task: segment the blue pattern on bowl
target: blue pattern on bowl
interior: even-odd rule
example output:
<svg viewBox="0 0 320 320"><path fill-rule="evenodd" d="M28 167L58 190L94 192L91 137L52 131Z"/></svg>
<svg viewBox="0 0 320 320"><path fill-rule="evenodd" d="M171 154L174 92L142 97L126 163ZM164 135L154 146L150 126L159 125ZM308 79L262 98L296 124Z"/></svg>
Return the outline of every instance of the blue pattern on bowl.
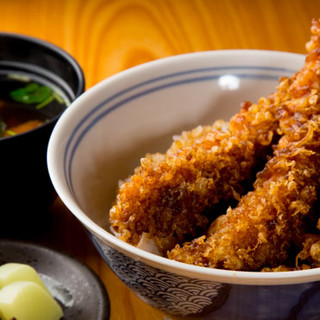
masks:
<svg viewBox="0 0 320 320"><path fill-rule="evenodd" d="M105 243L94 235L90 234L92 240L103 258L110 268L119 278L125 284L142 300L150 305L171 315L178 316L174 319L233 320L320 320L320 281L309 283L277 286L276 293L273 286L254 286L227 284L218 282L195 279L160 270L144 263L126 256ZM268 301L268 308L266 305L264 301Z"/></svg>
<svg viewBox="0 0 320 320"><path fill-rule="evenodd" d="M167 272L153 267L124 255L118 251L107 245L96 237L92 236L91 238L102 256L108 265L116 275L144 301L152 306L170 314L184 316L207 313L209 311L217 310L225 303L229 292L229 285L216 282L193 279Z"/></svg>

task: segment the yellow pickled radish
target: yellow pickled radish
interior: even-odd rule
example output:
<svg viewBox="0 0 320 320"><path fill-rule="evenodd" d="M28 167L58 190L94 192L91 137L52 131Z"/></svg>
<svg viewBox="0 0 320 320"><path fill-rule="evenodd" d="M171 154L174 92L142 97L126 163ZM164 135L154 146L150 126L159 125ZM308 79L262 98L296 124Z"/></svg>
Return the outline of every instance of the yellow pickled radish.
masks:
<svg viewBox="0 0 320 320"><path fill-rule="evenodd" d="M10 283L23 280L24 281L31 281L37 283L45 289L47 290L44 284L37 273L35 269L30 266L26 264L18 263L7 263L0 266L0 289Z"/></svg>
<svg viewBox="0 0 320 320"><path fill-rule="evenodd" d="M59 320L63 315L63 311L59 305L52 297L49 292L37 283L29 281L17 281L7 285L0 290L0 316L1 320L11 320L13 317L19 320Z"/></svg>

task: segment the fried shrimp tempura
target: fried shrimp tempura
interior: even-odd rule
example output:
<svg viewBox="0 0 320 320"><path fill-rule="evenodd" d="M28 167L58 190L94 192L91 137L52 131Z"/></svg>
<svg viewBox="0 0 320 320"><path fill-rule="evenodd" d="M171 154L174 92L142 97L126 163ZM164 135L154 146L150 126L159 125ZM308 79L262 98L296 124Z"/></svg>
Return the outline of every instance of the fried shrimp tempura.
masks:
<svg viewBox="0 0 320 320"><path fill-rule="evenodd" d="M279 107L277 115L279 119L279 133L283 134L274 152L274 156L266 165L263 171L258 174L253 191L242 197L236 209L229 209L226 214L217 218L210 227L207 236L203 236L184 244L181 248L178 244L168 255L169 258L196 265L237 270L261 270L261 268L277 268L288 259L288 251L291 245L302 243L304 235L304 226L303 219L313 205L317 197L317 189L320 185L320 62L320 21L314 19L312 29L313 36L307 46L311 50L306 58L306 63L303 69L297 73L295 79L290 85L288 91L292 98ZM320 242L316 241L312 242L310 237L304 243L304 248L296 259L306 258L313 259L314 264L320 262Z"/></svg>
<svg viewBox="0 0 320 320"><path fill-rule="evenodd" d="M303 216L308 213L316 199L316 191L320 184L320 116L319 114L299 127L294 127L281 138L274 153L274 157L269 160L264 169L258 175L253 191L242 197L236 209L229 209L226 214L217 218L209 229L208 234L176 248L169 252L168 257L175 260L197 265L235 270L260 270L263 266L277 267L288 259L288 251L292 243L301 240L303 233Z"/></svg>
<svg viewBox="0 0 320 320"><path fill-rule="evenodd" d="M110 219L112 227L119 235L121 239L135 245L139 242L143 233L148 233L156 244L160 251L164 253L176 244L196 236L198 230L204 230L209 226L208 210L221 199L239 198L242 191L242 182L250 178L258 157L270 146L277 129L277 122L275 118L276 107L281 99L282 93L280 84L279 92L267 99L261 99L257 105L247 103L243 104L241 111L232 119L228 125L220 121L211 126L201 127L196 128L177 137L166 154L158 154L148 155L141 160L141 165L135 170L135 174L121 186L117 198L117 202L110 212Z"/></svg>
<svg viewBox="0 0 320 320"><path fill-rule="evenodd" d="M305 66L302 70L294 75L292 79L282 78L275 93L266 98L262 98L255 104L248 102L244 103L239 113L231 119L226 130L223 122L216 122L213 126L199 127L187 132L176 138L172 145L166 153L149 155L141 159L141 166L135 169L135 174L122 184L119 190L116 203L110 211L110 222L113 229L121 239L132 244L137 245L143 233L148 233L162 253L171 248L176 244L194 238L199 231L204 232L212 219L212 207L222 199L239 199L243 191L243 182L250 180L261 155L265 155L280 133L277 113L291 113L290 107L286 110L282 108L283 104L292 99L295 90L288 91L289 86L301 91L300 85L306 78L305 74L309 67ZM313 39L309 45L309 49L317 41Z"/></svg>

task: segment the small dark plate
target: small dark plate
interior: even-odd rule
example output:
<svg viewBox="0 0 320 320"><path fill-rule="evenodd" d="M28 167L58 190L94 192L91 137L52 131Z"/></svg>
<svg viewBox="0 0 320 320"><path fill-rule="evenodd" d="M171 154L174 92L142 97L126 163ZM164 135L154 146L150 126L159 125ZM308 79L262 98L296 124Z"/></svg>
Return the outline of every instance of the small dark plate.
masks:
<svg viewBox="0 0 320 320"><path fill-rule="evenodd" d="M25 242L6 240L0 240L0 265L10 262L23 263L31 265L39 274L53 296L60 304L63 308L65 320L87 320L91 319L98 320L108 320L110 314L109 299L105 288L100 279L86 266L80 262L66 255L45 247Z"/></svg>

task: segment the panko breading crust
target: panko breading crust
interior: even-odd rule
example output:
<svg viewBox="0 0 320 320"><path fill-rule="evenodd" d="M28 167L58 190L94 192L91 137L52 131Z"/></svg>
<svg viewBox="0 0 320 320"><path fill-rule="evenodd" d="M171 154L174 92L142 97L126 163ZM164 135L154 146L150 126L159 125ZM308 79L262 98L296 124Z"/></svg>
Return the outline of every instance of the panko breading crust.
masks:
<svg viewBox="0 0 320 320"><path fill-rule="evenodd" d="M239 199L243 189L243 185L245 181L252 179L255 167L265 156L270 149L271 144L277 139L278 122L276 115L279 105L288 99L288 93L285 85L289 79L281 79L277 92L266 98L261 98L256 105L246 101L242 104L240 112L232 118L228 124L218 120L211 126L200 126L190 131L184 132L174 140L173 144L165 154L150 154L141 159L141 165L135 170L135 174L122 184L119 190L116 203L110 211L110 221L114 231L118 233L121 239L135 245L138 243L143 233L148 233L157 245L161 252L165 252L176 244L195 237L198 231L205 231L214 217L210 217L210 208L222 199Z"/></svg>
<svg viewBox="0 0 320 320"><path fill-rule="evenodd" d="M207 235L175 248L167 255L172 259L197 265L235 270L259 270L265 266L275 267L285 262L288 258L289 249L292 244L301 242L304 228L303 216L307 214L317 198L317 189L320 184L320 116L316 116L299 127L293 128L281 138L274 153L274 157L269 160L263 171L259 173L253 191L242 197L236 209L229 209L226 214L217 218L211 226Z"/></svg>

